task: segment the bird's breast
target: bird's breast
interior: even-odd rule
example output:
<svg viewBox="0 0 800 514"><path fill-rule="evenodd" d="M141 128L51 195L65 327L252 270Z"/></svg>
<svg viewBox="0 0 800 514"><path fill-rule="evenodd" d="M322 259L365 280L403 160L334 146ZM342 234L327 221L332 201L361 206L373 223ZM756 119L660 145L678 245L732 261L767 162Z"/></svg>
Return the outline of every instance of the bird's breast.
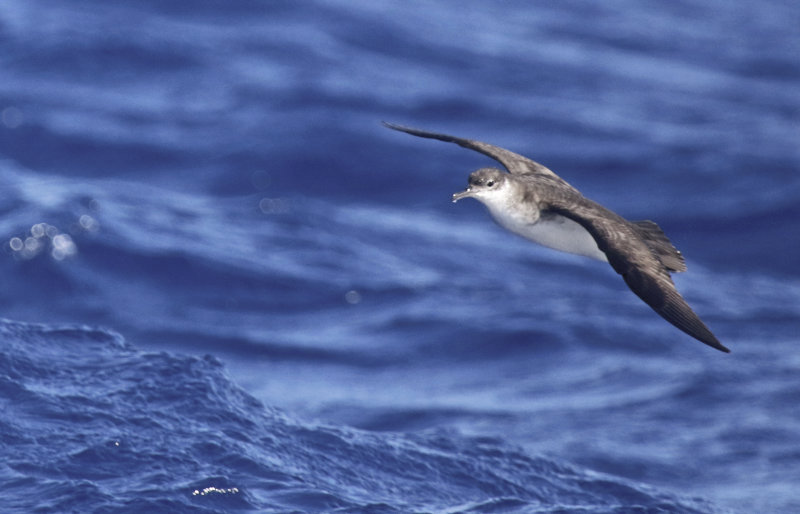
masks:
<svg viewBox="0 0 800 514"><path fill-rule="evenodd" d="M537 217L532 216L528 213L515 213L511 210L490 208L490 212L497 223L508 230L538 244L560 251L584 256L607 262L607 257L598 247L596 242L589 232L576 222L560 215L545 213L541 214Z"/></svg>

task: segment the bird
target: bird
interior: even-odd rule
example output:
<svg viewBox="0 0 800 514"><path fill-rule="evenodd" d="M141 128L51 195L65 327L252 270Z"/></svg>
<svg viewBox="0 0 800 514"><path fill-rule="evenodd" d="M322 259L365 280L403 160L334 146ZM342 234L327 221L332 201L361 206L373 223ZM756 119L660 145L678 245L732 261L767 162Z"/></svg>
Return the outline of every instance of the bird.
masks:
<svg viewBox="0 0 800 514"><path fill-rule="evenodd" d="M674 246L659 226L653 220L630 221L587 197L545 166L519 154L488 143L418 129L383 121L385 127L415 136L449 142L485 155L500 163L507 171L492 167L479 168L469 175L468 188L451 196L453 202L472 197L485 205L493 219L502 227L542 246L607 262L635 294L664 319L685 333L713 348L726 353L731 352L716 337L676 289L670 273L684 272L686 268L684 257Z"/></svg>

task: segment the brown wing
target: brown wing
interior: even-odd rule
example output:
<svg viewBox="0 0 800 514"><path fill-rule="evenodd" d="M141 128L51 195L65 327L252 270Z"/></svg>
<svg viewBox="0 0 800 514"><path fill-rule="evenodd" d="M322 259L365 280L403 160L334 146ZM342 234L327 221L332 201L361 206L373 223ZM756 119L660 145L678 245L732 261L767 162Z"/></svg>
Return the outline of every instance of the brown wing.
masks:
<svg viewBox="0 0 800 514"><path fill-rule="evenodd" d="M528 158L505 149L483 142L460 138L453 136L420 130L391 123L383 122L386 127L420 137L455 143L463 147L476 151L494 159L500 163L512 174L537 174L550 176L562 181L560 177L544 166Z"/></svg>
<svg viewBox="0 0 800 514"><path fill-rule="evenodd" d="M651 249L670 272L682 272L686 271L686 267L684 259L680 251L675 248L659 226L655 222L648 220L631 222Z"/></svg>
<svg viewBox="0 0 800 514"><path fill-rule="evenodd" d="M637 227L618 215L585 197L575 195L574 190L564 190L554 195L549 210L571 219L581 225L592 235L601 251L605 253L611 266L621 275L630 289L657 313L669 322L684 332L704 343L723 352L731 351L721 344L678 292L670 276L668 269L657 254L648 246Z"/></svg>

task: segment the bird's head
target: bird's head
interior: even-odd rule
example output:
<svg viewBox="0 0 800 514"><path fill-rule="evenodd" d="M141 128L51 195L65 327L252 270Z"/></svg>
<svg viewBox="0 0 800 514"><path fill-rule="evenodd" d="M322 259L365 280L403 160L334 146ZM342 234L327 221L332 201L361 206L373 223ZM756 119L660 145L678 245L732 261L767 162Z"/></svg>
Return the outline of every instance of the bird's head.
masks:
<svg viewBox="0 0 800 514"><path fill-rule="evenodd" d="M504 196L508 180L508 174L496 168L480 168L469 175L468 186L464 191L454 194L452 198L453 202L469 197L472 197L484 203L490 202L493 197Z"/></svg>

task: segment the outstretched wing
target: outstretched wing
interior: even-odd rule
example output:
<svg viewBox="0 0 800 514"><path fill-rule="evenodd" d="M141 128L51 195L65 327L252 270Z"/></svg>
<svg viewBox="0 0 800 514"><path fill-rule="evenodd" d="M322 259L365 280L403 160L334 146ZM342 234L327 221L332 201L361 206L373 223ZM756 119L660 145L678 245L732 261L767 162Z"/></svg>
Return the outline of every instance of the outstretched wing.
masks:
<svg viewBox="0 0 800 514"><path fill-rule="evenodd" d="M600 250L605 253L611 266L621 275L629 288L658 314L685 333L714 348L724 352L730 352L712 333L678 292L670 276L668 268L643 238L636 226L615 213L594 202L565 189L562 194L555 194L548 210L569 218L583 226L594 238Z"/></svg>
<svg viewBox="0 0 800 514"><path fill-rule="evenodd" d="M550 176L562 181L556 174L544 166L528 158L505 149L486 143L443 134L435 133L386 122L382 122L386 127L420 137L455 143L463 147L476 151L494 159L500 163L512 174L537 174Z"/></svg>
<svg viewBox="0 0 800 514"><path fill-rule="evenodd" d="M719 341L692 309L676 289L674 284L666 273L653 272L649 269L633 268L623 274L623 278L631 290L660 315L676 327L707 345L724 352L729 353L729 349L723 345Z"/></svg>

